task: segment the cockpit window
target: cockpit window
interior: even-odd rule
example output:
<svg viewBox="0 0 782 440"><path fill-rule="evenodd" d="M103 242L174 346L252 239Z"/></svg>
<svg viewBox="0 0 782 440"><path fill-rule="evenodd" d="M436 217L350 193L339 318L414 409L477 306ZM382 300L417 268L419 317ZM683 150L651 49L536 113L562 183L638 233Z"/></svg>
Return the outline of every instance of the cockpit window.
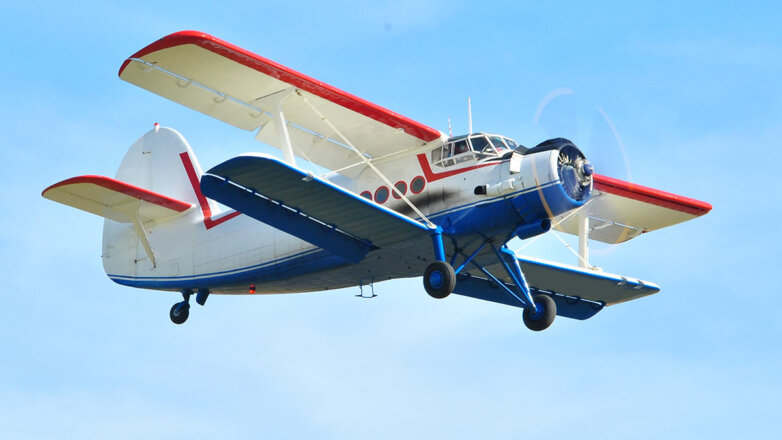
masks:
<svg viewBox="0 0 782 440"><path fill-rule="evenodd" d="M436 166L445 167L475 159L469 144L465 138L454 142L449 142L431 152L431 156L432 164Z"/></svg>
<svg viewBox="0 0 782 440"><path fill-rule="evenodd" d="M475 152L482 152L484 148L486 148L489 144L486 138L482 136L478 137L474 137L470 139L471 143Z"/></svg>
<svg viewBox="0 0 782 440"><path fill-rule="evenodd" d="M503 139L498 136L492 136L489 138L492 144L497 151L497 152L502 153L503 151L508 149L503 140Z"/></svg>
<svg viewBox="0 0 782 440"><path fill-rule="evenodd" d="M510 150L518 150L522 153L527 150L511 139L501 136L482 133L474 134L452 138L447 142L441 146L431 151L431 161L433 166L446 167L476 159L480 160L493 158L496 159L501 157Z"/></svg>
<svg viewBox="0 0 782 440"><path fill-rule="evenodd" d="M487 138L483 136L477 136L470 139L474 150L480 159L490 156L496 156L497 153Z"/></svg>

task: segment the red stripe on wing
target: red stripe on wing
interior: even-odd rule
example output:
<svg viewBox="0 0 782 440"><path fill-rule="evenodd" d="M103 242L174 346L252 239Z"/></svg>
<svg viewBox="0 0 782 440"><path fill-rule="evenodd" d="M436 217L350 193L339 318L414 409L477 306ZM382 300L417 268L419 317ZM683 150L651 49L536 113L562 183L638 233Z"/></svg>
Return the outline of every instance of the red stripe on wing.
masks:
<svg viewBox="0 0 782 440"><path fill-rule="evenodd" d="M268 75L382 123L395 128L403 129L405 133L427 142L434 140L441 136L439 131L332 86L315 79L208 34L196 31L181 31L162 38L137 52L124 62L119 71L120 76L132 58L140 58L151 53L168 48L189 44L196 45L262 73Z"/></svg>
<svg viewBox="0 0 782 440"><path fill-rule="evenodd" d="M616 195L687 213L698 216L704 215L712 210L712 205L705 202L656 189L609 177L596 174L593 176L595 189Z"/></svg>
<svg viewBox="0 0 782 440"><path fill-rule="evenodd" d="M91 175L70 178L52 185L45 189L42 193L42 195L51 190L60 187L75 184L92 184L114 191L179 212L183 212L192 206L191 204L156 193L118 180L103 176Z"/></svg>

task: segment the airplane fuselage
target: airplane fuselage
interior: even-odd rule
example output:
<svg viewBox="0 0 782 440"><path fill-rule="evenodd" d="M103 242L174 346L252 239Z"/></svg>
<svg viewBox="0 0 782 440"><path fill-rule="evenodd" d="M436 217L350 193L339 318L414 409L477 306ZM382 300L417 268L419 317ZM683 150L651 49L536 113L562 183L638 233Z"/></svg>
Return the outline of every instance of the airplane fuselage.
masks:
<svg viewBox="0 0 782 440"><path fill-rule="evenodd" d="M228 211L212 216L213 209L201 194L198 204L176 221L150 225L147 229L151 246L155 251L156 265L152 264L134 238L135 232L129 226L105 221L103 259L107 275L117 283L134 287L171 290L208 288L212 293L280 293L325 290L372 283L388 279L420 276L423 269L434 259L431 240L414 240L371 251L362 262L355 264L247 216ZM414 218L419 217L401 197L400 192L431 222L440 226L449 238L445 242L446 254L451 256L456 252L471 252L473 247L487 239L507 240L519 226L530 221L513 201L536 188L517 188L491 194L478 194L476 188L490 186L510 177L510 155L481 158L474 155L446 166L432 165L432 152L442 147L442 141L430 143L425 150L378 164L379 174L368 168L357 170L349 177L344 174L324 175L329 181L386 207ZM182 165L188 173L193 173L189 155L182 155ZM393 192L380 174L393 183L398 192ZM554 181L543 181L538 186L552 185ZM193 191L200 195L200 189L193 183Z"/></svg>

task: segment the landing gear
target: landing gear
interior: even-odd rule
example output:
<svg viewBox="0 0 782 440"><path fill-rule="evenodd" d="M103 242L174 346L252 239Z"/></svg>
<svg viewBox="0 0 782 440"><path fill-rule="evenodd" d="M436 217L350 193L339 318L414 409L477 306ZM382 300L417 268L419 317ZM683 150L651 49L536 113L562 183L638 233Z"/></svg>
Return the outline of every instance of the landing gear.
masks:
<svg viewBox="0 0 782 440"><path fill-rule="evenodd" d="M193 293L192 289L184 289L182 292L183 301L175 304L172 307L169 315L172 322L178 325L183 324L188 319L190 306L189 302L190 298ZM200 288L198 292L197 301L202 305L206 300L206 296L208 296L208 289L204 294Z"/></svg>
<svg viewBox="0 0 782 440"><path fill-rule="evenodd" d="M550 296L542 294L533 295L533 299L535 304L535 309L529 308L525 308L523 311L523 320L525 324L530 330L537 331L542 331L549 327L553 322L556 315L556 304Z"/></svg>
<svg viewBox="0 0 782 440"><path fill-rule="evenodd" d="M179 325L184 323L188 319L189 315L189 310L190 306L188 302L183 301L173 305L170 311L170 318L172 322Z"/></svg>
<svg viewBox="0 0 782 440"><path fill-rule="evenodd" d="M447 297L454 289L456 282L456 276L453 267L448 263L444 261L436 261L428 265L424 273L423 280L424 287L427 293L433 298L440 299Z"/></svg>

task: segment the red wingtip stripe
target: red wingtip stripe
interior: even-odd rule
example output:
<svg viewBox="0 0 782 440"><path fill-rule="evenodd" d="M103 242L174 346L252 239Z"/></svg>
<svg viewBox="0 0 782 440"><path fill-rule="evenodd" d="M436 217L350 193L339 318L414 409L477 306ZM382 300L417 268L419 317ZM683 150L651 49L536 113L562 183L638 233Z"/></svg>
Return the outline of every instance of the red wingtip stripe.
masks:
<svg viewBox="0 0 782 440"><path fill-rule="evenodd" d="M103 176L93 175L87 175L70 178L52 185L45 189L42 193L44 197L48 191L65 186L76 184L92 184L133 197L138 199L170 209L177 212L182 212L193 206L189 203L168 197L118 180Z"/></svg>
<svg viewBox="0 0 782 440"><path fill-rule="evenodd" d="M202 32L189 30L174 33L160 39L137 52L124 62L118 71L120 76L130 62L130 58L141 58L148 54L168 48L188 44L193 44L225 57L264 74L268 75L363 115L394 128L401 128L408 134L424 141L429 142L441 137L439 131L320 81L234 45Z"/></svg>
<svg viewBox="0 0 782 440"><path fill-rule="evenodd" d="M640 201L698 216L704 215L712 210L712 205L709 203L640 185L625 181L601 175L594 174L594 186L597 190Z"/></svg>

